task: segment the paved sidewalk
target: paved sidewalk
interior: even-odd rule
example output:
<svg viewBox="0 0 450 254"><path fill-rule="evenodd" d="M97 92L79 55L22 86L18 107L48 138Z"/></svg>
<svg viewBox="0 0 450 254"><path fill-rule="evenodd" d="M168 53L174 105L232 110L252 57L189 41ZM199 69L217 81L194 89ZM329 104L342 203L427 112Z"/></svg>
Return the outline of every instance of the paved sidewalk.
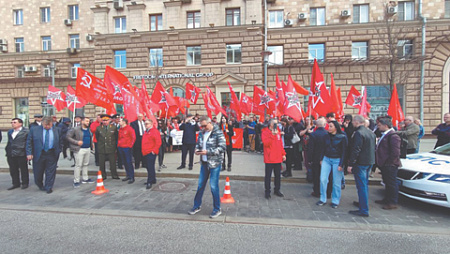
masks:
<svg viewBox="0 0 450 254"><path fill-rule="evenodd" d="M382 197L383 190L382 186L370 186L370 217L364 218L351 216L347 211L356 209L352 206L352 201L357 200L356 187L348 186L342 193L341 203L337 209L333 209L328 205L321 207L315 205L318 199L310 196L311 184L289 183L282 183L281 191L285 194L284 199L274 196L269 200L264 199L264 189L262 181L231 181L231 192L236 204L222 204L223 215L214 221L208 218L212 208L212 199L209 187L205 190L201 212L193 216L188 215L187 211L192 207L198 180L182 178L158 178L158 183L150 190L146 190L144 183L147 178L138 178L134 184L130 184L117 180L108 179L104 181L105 187L111 191L101 196L92 195L91 191L95 189L96 184L84 184L79 188L73 188L71 175L57 175L53 194L47 194L41 191L33 184L26 190L16 189L8 192L5 188L0 188L0 210L27 210L47 212L96 215L126 216L133 217L185 220L210 221L226 223L240 223L263 224L320 228L335 228L357 230L404 232L417 232L450 235L450 222L449 209L429 205L404 198L400 198L400 209L389 211L383 210L373 201ZM0 186L8 186L10 182L9 174L0 173ZM225 183L222 179L220 186L222 196Z"/></svg>

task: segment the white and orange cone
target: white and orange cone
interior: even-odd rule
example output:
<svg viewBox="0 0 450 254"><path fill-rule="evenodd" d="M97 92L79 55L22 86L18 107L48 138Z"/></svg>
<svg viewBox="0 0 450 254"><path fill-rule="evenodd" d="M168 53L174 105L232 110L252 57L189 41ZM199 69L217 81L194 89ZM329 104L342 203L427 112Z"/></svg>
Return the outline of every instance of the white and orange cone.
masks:
<svg viewBox="0 0 450 254"><path fill-rule="evenodd" d="M221 203L235 203L235 201L234 199L231 195L231 191L230 186L229 177L227 177L226 180L225 188L223 197L221 199Z"/></svg>
<svg viewBox="0 0 450 254"><path fill-rule="evenodd" d="M104 187L102 174L100 170L99 169L98 174L96 190L91 192L92 193L96 195L101 195L110 191Z"/></svg>

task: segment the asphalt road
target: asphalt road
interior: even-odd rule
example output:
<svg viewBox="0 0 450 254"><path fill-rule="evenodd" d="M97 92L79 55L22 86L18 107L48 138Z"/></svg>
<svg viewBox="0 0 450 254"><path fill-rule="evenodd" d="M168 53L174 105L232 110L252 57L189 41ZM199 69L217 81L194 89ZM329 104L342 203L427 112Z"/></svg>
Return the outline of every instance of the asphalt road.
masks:
<svg viewBox="0 0 450 254"><path fill-rule="evenodd" d="M69 213L21 211L13 210L0 210L0 244L2 253L344 253L348 254L353 253L449 253L450 238L448 235L432 234L379 232L355 230L344 230L282 226L273 226L231 223L225 223L218 221L206 222L122 216L88 215Z"/></svg>

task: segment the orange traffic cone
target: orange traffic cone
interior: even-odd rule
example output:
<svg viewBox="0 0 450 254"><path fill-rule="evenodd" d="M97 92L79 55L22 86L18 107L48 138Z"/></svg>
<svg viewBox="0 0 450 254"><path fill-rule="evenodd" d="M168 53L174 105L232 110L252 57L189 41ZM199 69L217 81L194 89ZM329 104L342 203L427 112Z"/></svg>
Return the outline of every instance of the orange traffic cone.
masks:
<svg viewBox="0 0 450 254"><path fill-rule="evenodd" d="M231 193L230 186L229 177L227 177L226 180L225 188L223 197L221 199L221 203L235 203L235 201L233 197L232 198Z"/></svg>
<svg viewBox="0 0 450 254"><path fill-rule="evenodd" d="M103 179L101 171L99 169L98 174L96 190L91 192L92 193L96 195L101 195L105 193L108 193L109 191L107 188L106 190L103 183Z"/></svg>

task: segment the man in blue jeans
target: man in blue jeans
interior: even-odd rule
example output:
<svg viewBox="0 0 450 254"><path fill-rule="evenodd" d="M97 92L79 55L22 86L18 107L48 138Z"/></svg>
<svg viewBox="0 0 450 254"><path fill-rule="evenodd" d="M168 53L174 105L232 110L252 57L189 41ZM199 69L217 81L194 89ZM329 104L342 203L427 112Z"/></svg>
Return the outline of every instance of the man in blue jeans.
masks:
<svg viewBox="0 0 450 254"><path fill-rule="evenodd" d="M355 115L352 123L355 128L355 132L352 136L352 146L350 152L348 172L354 174L355 181L358 193L359 201L353 204L359 208L359 210L349 211L350 214L358 216L367 217L369 216L368 200L368 182L369 172L375 162L375 153L376 137L373 132L364 126L365 121L364 117L360 115Z"/></svg>
<svg viewBox="0 0 450 254"><path fill-rule="evenodd" d="M226 148L226 140L219 126L212 124L211 119L207 117L202 117L200 120L200 126L202 130L199 134L195 150L195 154L200 155L201 157L201 166L197 191L194 200L194 207L188 212L191 216L201 211L202 196L209 177L210 179L210 187L213 198L213 210L209 218L217 218L221 213L219 187L219 180L220 172Z"/></svg>

